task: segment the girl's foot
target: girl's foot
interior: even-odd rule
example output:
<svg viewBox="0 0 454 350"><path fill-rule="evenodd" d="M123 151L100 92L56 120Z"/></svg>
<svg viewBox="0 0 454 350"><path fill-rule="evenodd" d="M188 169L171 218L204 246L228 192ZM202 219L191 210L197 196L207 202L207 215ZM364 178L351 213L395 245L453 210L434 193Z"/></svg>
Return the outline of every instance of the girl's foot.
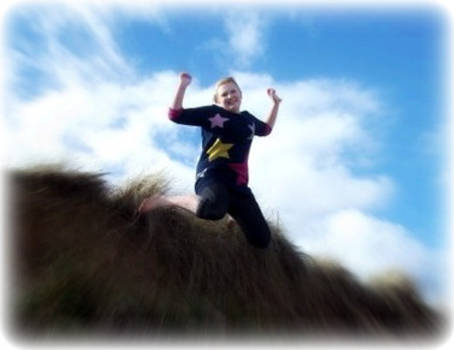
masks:
<svg viewBox="0 0 454 350"><path fill-rule="evenodd" d="M227 227L229 230L233 230L236 224L236 222L231 216L227 214Z"/></svg>
<svg viewBox="0 0 454 350"><path fill-rule="evenodd" d="M151 197L150 197L143 200L139 207L138 212L141 213L149 211L157 207L164 206L172 205L172 202L168 201L163 195L156 195Z"/></svg>

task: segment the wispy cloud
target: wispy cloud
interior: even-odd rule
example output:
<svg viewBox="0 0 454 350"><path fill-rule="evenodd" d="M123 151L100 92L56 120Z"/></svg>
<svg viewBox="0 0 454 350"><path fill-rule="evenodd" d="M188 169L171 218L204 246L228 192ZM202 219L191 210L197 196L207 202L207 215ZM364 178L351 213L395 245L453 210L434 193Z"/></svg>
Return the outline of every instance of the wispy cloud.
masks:
<svg viewBox="0 0 454 350"><path fill-rule="evenodd" d="M225 50L229 51L230 53L229 57L233 57L233 59L238 68L249 68L250 65L265 52L264 28L265 24L265 20L257 12L251 11L244 11L236 10L227 14L224 23L227 36L227 43Z"/></svg>

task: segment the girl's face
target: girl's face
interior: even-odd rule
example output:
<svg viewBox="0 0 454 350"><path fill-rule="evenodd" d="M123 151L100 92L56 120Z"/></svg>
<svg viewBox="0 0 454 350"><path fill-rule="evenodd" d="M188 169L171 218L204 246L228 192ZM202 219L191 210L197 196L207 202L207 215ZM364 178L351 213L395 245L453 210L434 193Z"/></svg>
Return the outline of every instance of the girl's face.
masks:
<svg viewBox="0 0 454 350"><path fill-rule="evenodd" d="M219 86L216 92L216 104L225 109L231 112L239 113L240 109L241 101L242 99L241 92L236 84L232 82L228 82Z"/></svg>

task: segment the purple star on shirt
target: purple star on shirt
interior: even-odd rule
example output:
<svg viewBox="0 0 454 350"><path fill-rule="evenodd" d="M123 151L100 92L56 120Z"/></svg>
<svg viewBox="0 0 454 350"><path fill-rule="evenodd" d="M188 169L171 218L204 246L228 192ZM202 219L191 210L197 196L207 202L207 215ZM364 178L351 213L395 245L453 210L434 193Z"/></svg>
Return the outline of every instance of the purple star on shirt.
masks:
<svg viewBox="0 0 454 350"><path fill-rule="evenodd" d="M229 120L229 118L224 118L218 113L213 117L208 119L211 123L211 128L213 128L218 127L223 128L225 122Z"/></svg>

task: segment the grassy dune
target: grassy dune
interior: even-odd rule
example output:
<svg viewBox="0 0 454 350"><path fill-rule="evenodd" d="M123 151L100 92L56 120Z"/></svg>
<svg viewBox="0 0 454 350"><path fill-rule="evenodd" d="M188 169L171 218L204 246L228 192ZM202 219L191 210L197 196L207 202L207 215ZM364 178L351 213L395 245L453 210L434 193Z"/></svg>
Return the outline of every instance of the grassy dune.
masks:
<svg viewBox="0 0 454 350"><path fill-rule="evenodd" d="M11 281L9 290L12 328L19 334L46 335L91 333L98 334L143 334L153 336L165 334L286 334L320 336L344 334L358 336L432 336L441 330L440 316L423 301L411 281L401 275L385 275L369 284L362 283L338 263L315 259L297 249L285 236L279 227L271 222L273 241L267 250L258 250L248 245L238 227L230 228L224 220L216 222L204 221L179 208L162 208L137 216L135 211L142 199L157 192L165 192L170 185L157 176L135 181L122 188L110 188L99 175L54 167L9 171L11 226Z"/></svg>

